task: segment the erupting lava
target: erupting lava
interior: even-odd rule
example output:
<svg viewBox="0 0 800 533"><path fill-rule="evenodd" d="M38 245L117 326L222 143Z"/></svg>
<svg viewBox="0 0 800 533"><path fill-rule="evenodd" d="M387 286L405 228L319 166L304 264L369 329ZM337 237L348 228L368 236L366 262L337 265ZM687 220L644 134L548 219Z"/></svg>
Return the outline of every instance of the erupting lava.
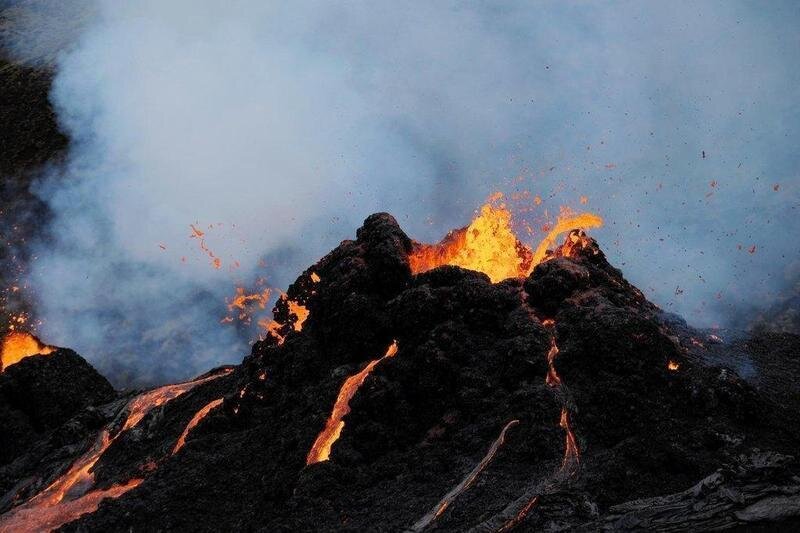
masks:
<svg viewBox="0 0 800 533"><path fill-rule="evenodd" d="M511 212L501 203L497 203L503 196L497 192L481 209L477 217L465 228L451 231L439 244L425 244L417 243L409 259L412 272L419 273L444 265L453 265L486 273L493 283L512 277L524 277L530 274L535 266L546 259L548 249L552 247L559 235L574 229L597 227L602 226L603 221L600 216L590 213L573 214L567 210L563 210L557 221L534 250L519 240L511 227Z"/></svg>
<svg viewBox="0 0 800 533"><path fill-rule="evenodd" d="M286 301L289 309L289 314L296 317L292 324L291 329L296 332L301 331L304 323L308 317L310 312L305 306L288 297L283 293L280 298ZM258 324L278 340L278 344L282 344L285 340L285 336L282 332L284 325L274 320L260 319Z"/></svg>
<svg viewBox="0 0 800 533"><path fill-rule="evenodd" d="M12 331L3 338L2 347L0 354L0 372L9 366L18 362L26 357L39 354L45 355L54 352L55 348L45 345L37 338L31 334L20 331Z"/></svg>
<svg viewBox="0 0 800 533"><path fill-rule="evenodd" d="M114 427L113 423L103 429L90 449L75 461L69 469L46 488L28 501L12 509L0 517L0 531L33 532L54 530L86 513L94 512L104 498L116 498L138 486L144 480L136 478L109 488L92 490L94 483L93 467L111 444L124 433L135 426L153 409L187 392L198 385L228 374L233 370L226 368L220 372L188 382L164 386L141 394L132 399L126 406L127 418L121 430L112 436L110 428Z"/></svg>
<svg viewBox="0 0 800 533"><path fill-rule="evenodd" d="M333 444L338 440L345 425L343 419L350 411L349 402L377 364L385 359L393 357L397 352L397 344L395 340L387 350L385 355L368 363L365 368L356 374L347 378L340 390L331 414L326 423L325 427L315 441L307 456L307 465L328 460Z"/></svg>

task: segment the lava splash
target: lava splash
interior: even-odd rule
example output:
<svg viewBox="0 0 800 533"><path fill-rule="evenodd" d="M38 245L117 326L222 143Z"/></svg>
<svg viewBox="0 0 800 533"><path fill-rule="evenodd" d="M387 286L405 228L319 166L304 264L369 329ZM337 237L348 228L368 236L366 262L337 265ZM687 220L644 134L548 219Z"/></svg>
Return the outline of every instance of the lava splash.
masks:
<svg viewBox="0 0 800 533"><path fill-rule="evenodd" d="M603 226L603 218L593 213L574 214L566 209L534 249L521 241L512 228L512 213L500 200L503 196L497 193L480 209L478 214L467 227L451 231L437 244L416 243L409 260L412 272L421 273L443 265L453 265L485 273L494 284L508 278L528 276L538 264L548 259L548 251L556 242L558 236L571 230L593 228Z"/></svg>

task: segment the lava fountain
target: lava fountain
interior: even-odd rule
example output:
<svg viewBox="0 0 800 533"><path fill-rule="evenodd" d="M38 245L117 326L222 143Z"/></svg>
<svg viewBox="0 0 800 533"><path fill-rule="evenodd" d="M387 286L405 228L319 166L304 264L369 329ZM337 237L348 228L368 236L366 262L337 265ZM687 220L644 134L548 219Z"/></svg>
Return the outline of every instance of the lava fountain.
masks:
<svg viewBox="0 0 800 533"><path fill-rule="evenodd" d="M0 372L27 357L34 355L45 355L54 352L55 348L44 344L36 337L30 333L19 331L11 331L3 339L0 354Z"/></svg>
<svg viewBox="0 0 800 533"><path fill-rule="evenodd" d="M503 204L501 193L495 193L481 208L478 214L467 227L451 231L437 244L416 243L409 259L412 272L419 273L444 265L453 265L486 273L494 284L507 278L528 276L536 265L548 259L548 249L554 245L559 235L573 230L599 227L603 225L603 218L593 213L575 214L565 208L556 221L536 247L532 248L520 240L512 228L512 212Z"/></svg>

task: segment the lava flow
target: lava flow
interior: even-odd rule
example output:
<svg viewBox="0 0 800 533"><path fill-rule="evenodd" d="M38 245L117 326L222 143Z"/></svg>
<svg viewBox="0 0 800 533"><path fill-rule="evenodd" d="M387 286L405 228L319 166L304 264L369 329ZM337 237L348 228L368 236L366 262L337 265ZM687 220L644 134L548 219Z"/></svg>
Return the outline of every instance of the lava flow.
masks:
<svg viewBox="0 0 800 533"><path fill-rule="evenodd" d="M563 403L560 415L559 425L565 432L564 454L560 468L551 476L543 481L538 483L524 495L506 507L504 513L511 515L499 528L493 528L499 531L508 531L515 528L525 519L527 515L539 502L542 496L557 487L568 478L577 474L580 461L580 452L575 435L570 424L570 415L567 405L566 397L567 393L561 379L554 366L555 359L559 352L554 331L555 327L555 320L548 318L541 322L549 332L551 346L547 355L548 370L545 381L548 386L558 391Z"/></svg>
<svg viewBox="0 0 800 533"><path fill-rule="evenodd" d="M39 354L44 355L52 353L56 348L44 344L32 334L20 331L12 331L3 338L2 347L0 354L0 373L9 366L18 362L26 357Z"/></svg>
<svg viewBox="0 0 800 533"><path fill-rule="evenodd" d="M138 486L143 480L138 478L103 489L92 490L95 481L93 470L96 463L113 442L128 430L134 427L153 409L187 392L198 385L229 374L233 369L227 368L217 373L188 382L164 386L141 394L129 401L124 410L127 414L126 420L121 430L112 436L113 423L103 429L91 448L74 462L68 471L31 499L0 517L0 532L31 532L56 529L86 513L94 512L104 498L116 498Z"/></svg>
<svg viewBox="0 0 800 533"><path fill-rule="evenodd" d="M569 413L565 404L562 408L559 424L561 428L565 430L565 444L564 455L562 463L562 470L567 471L571 474L574 474L580 459L580 455L575 436L571 428L569 420ZM547 355L548 371L545 380L547 385L553 388L558 387L562 387L562 381L555 368L555 359L559 352L554 331L555 323L554 319L546 319L541 322L548 330L550 334L550 348Z"/></svg>
<svg viewBox="0 0 800 533"><path fill-rule="evenodd" d="M393 341L383 356L368 363L360 372L347 378L341 388L330 416L327 421L325 427L318 436L308 454L306 464L309 465L328 460L333 444L338 440L345 425L343 419L350 411L349 402L377 364L385 359L393 357L397 352L397 342Z"/></svg>
<svg viewBox="0 0 800 533"><path fill-rule="evenodd" d="M412 272L419 273L444 265L453 265L486 273L493 283L512 277L524 277L530 274L536 265L546 260L548 250L556 241L559 235L577 228L602 227L603 221L601 217L592 213L573 214L564 210L554 225L534 250L520 240L514 232L511 225L511 213L503 203L496 203L503 197L498 192L481 209L479 214L467 227L451 231L440 243L434 244L415 243L415 247L409 259Z"/></svg>
<svg viewBox="0 0 800 533"><path fill-rule="evenodd" d="M519 420L515 419L507 423L501 431L499 436L492 444L489 450L482 459L467 475L464 479L442 498L432 510L413 525L409 530L414 532L422 531L436 519L443 514L452 502L473 485L479 474L491 463L500 447L504 444L507 431L511 428L519 424Z"/></svg>
<svg viewBox="0 0 800 533"><path fill-rule="evenodd" d="M172 453L173 455L179 451L185 444L186 438L191 430L204 418L208 415L211 410L223 403L223 397L212 401L198 411L189 422L177 441Z"/></svg>

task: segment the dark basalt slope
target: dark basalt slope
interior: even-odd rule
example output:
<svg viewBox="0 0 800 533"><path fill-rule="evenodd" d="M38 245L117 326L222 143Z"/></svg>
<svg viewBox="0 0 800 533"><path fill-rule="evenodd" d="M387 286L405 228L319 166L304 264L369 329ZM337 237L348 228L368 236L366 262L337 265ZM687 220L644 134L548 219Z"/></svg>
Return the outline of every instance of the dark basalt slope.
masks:
<svg viewBox="0 0 800 533"><path fill-rule="evenodd" d="M29 357L21 364L12 365L0 374L0 466L5 465L21 455L46 434L59 427L79 412L88 407L102 405L114 399L116 394L110 383L83 359L74 352L67 349L59 349L51 354Z"/></svg>
<svg viewBox="0 0 800 533"><path fill-rule="evenodd" d="M137 426L122 432L94 465L95 490L141 478L141 485L62 528L68 531L162 530L361 531L502 529L706 529L791 521L799 511L798 444L797 356L800 339L784 333L772 358L766 357L774 338L729 345L664 314L610 266L595 242L585 237L537 267L528 279L491 284L484 274L447 266L413 276L407 262L412 243L390 215L369 216L353 241L346 241L299 277L286 293L311 311L300 332L293 329L298 317L280 300L274 313L286 341L269 336L230 374L203 384L149 412ZM399 351L377 364L349 403L351 411L327 461L306 465L307 454L324 427L344 381L384 354L395 339ZM0 499L0 513L25 500L52 481L82 448L49 446L46 456L23 473L29 483ZM503 441L470 484L435 517L438 503L481 463L506 427ZM216 399L223 399L187 436L185 446L173 454L177 439L196 412ZM109 425L125 409L126 397L93 411ZM747 382L724 363L748 359L755 370ZM569 432L560 424L565 413L581 457L564 459ZM81 413L70 422L90 443L99 429L81 421ZM559 351L552 364L561 385L545 383L553 338Z"/></svg>

